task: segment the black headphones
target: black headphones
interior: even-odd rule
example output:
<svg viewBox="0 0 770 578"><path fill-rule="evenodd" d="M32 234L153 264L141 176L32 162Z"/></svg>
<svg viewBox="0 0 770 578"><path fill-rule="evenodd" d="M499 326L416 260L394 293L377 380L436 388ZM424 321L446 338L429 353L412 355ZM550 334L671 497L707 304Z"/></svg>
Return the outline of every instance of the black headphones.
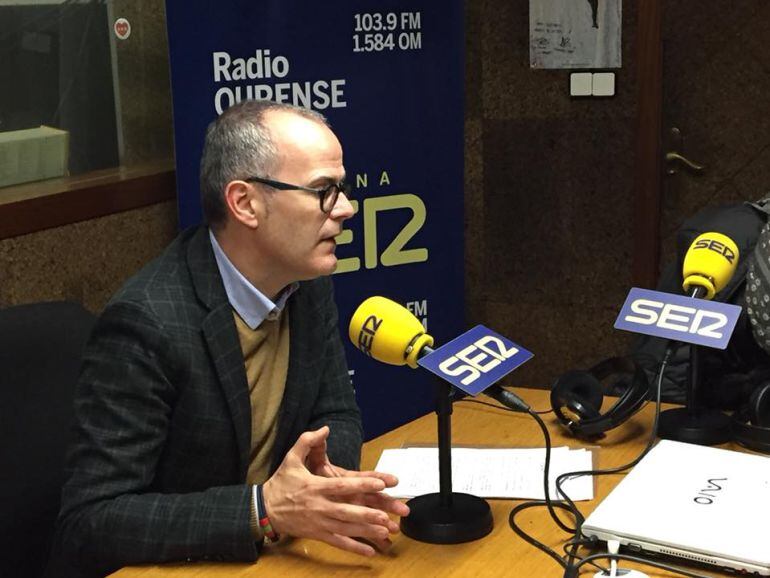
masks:
<svg viewBox="0 0 770 578"><path fill-rule="evenodd" d="M747 403L733 414L732 425L733 440L748 448L759 452L770 453L770 380L761 384L753 390Z"/></svg>
<svg viewBox="0 0 770 578"><path fill-rule="evenodd" d="M594 438L621 424L639 410L648 398L649 389L646 375L640 365L628 357L613 357L603 361L587 371L570 371L558 378L552 387L550 399L553 410L558 420L575 436L583 438ZM614 382L623 381L630 382L620 395L618 399L606 413L600 413L606 388L601 382L614 374L620 377ZM770 402L770 393L767 397Z"/></svg>

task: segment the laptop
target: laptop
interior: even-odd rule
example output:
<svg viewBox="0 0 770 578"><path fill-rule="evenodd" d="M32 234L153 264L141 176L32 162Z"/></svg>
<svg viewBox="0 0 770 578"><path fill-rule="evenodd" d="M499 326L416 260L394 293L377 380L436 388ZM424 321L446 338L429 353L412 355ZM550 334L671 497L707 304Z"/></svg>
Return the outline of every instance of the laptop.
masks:
<svg viewBox="0 0 770 578"><path fill-rule="evenodd" d="M752 573L763 576L770 576L770 472L770 457L666 440L661 440L610 493L585 520L581 530L585 536L608 540L618 540L627 551L675 557L684 561L696 562L729 572Z"/></svg>

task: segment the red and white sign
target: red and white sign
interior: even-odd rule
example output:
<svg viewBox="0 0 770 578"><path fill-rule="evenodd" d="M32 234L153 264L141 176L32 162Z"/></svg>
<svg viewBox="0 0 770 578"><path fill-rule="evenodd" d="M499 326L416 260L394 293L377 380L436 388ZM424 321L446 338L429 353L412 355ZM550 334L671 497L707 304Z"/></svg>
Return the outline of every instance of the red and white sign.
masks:
<svg viewBox="0 0 770 578"><path fill-rule="evenodd" d="M127 39L130 35L131 31L131 27L129 21L125 18L118 18L115 22L113 27L115 34L118 39L123 40Z"/></svg>

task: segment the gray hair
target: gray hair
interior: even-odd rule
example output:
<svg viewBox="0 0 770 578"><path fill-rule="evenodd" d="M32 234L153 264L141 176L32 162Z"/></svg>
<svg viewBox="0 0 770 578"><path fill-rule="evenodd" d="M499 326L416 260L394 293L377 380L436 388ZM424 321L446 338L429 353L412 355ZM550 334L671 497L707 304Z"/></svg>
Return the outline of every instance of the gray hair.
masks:
<svg viewBox="0 0 770 578"><path fill-rule="evenodd" d="M329 127L326 117L316 111L293 105L268 101L246 100L234 105L208 125L200 167L200 188L203 213L206 223L214 230L224 225L227 215L224 193L227 184L234 180L254 176L266 177L277 168L278 152L264 121L265 113L272 110L279 110L291 112Z"/></svg>

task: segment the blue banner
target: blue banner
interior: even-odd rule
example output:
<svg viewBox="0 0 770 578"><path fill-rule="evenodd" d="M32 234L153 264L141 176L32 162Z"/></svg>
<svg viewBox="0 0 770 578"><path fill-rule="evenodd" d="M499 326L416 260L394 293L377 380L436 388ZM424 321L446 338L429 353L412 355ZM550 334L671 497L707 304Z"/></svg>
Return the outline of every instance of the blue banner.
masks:
<svg viewBox="0 0 770 578"><path fill-rule="evenodd" d="M532 353L497 333L482 325L478 325L418 360L418 364L469 395L477 395L499 381L512 371L533 357Z"/></svg>
<svg viewBox="0 0 770 578"><path fill-rule="evenodd" d="M740 306L639 288L632 288L616 320L614 327L618 329L720 349L726 349L741 311Z"/></svg>
<svg viewBox="0 0 770 578"><path fill-rule="evenodd" d="M384 295L407 306L438 340L448 340L464 329L463 309L463 3L459 0L440 2L418 0L365 3L339 0L331 4L307 0L239 1L166 1L172 84L180 222L183 227L200 221L198 166L207 124L236 101L250 98L267 99L307 106L326 115L343 146L345 166L357 211L337 240L339 265L335 280L343 336L354 308L369 295ZM368 439L434 409L431 379L407 369L378 365L348 345L348 359Z"/></svg>

